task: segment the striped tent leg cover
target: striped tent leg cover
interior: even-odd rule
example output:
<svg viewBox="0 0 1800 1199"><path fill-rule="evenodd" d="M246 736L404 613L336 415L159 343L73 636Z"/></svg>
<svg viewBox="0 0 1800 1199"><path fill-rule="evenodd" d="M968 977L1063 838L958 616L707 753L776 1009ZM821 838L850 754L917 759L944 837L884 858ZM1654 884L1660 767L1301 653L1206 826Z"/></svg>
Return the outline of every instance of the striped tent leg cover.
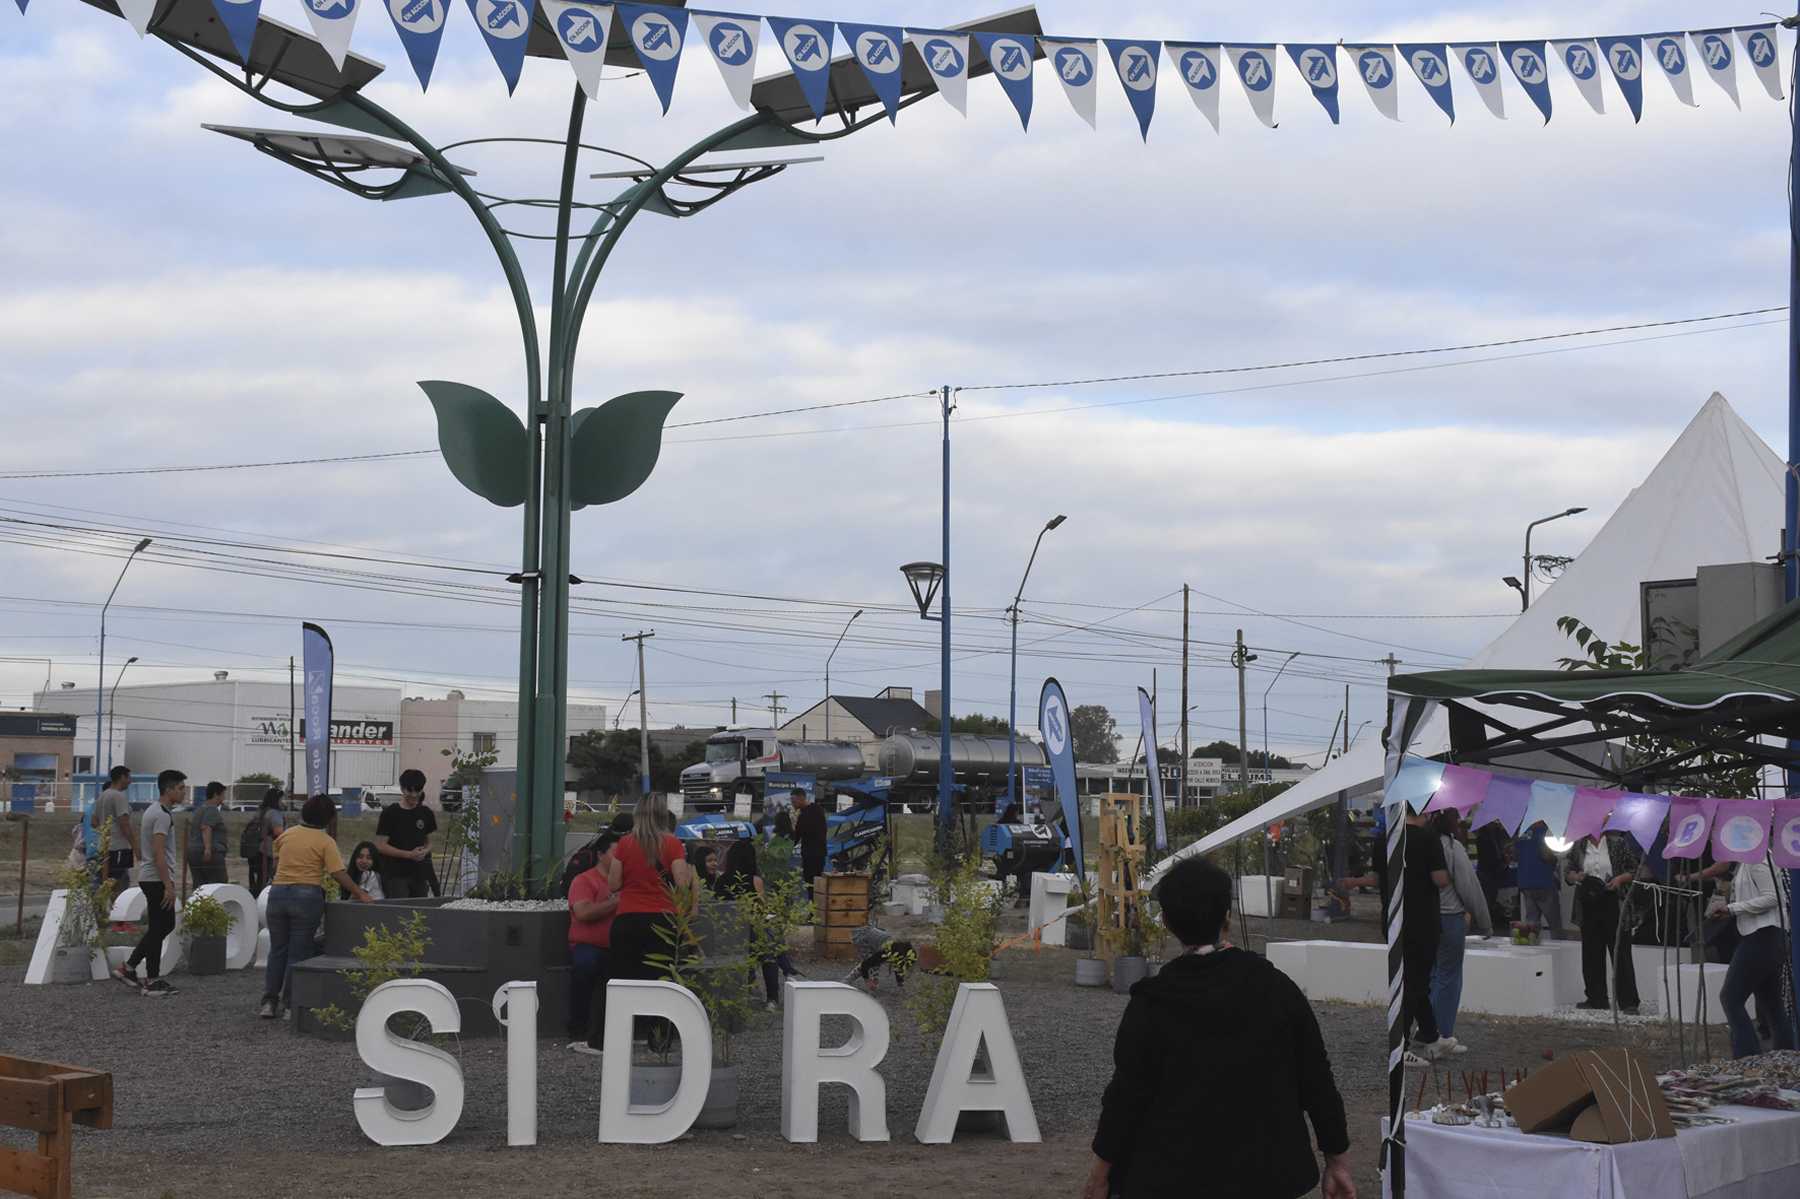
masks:
<svg viewBox="0 0 1800 1199"><path fill-rule="evenodd" d="M1403 1114L1405 1083L1404 1060L1407 1016L1403 1005L1404 861L1406 826L1404 804L1388 804L1387 797L1406 751L1437 705L1434 701L1402 696L1390 696L1388 725L1383 734L1385 750L1383 803L1387 822L1386 850L1388 889L1386 917L1389 997L1389 1050L1388 1059L1389 1105L1388 1134L1381 1151L1381 1165L1391 1199L1402 1199L1405 1192L1405 1132Z"/></svg>

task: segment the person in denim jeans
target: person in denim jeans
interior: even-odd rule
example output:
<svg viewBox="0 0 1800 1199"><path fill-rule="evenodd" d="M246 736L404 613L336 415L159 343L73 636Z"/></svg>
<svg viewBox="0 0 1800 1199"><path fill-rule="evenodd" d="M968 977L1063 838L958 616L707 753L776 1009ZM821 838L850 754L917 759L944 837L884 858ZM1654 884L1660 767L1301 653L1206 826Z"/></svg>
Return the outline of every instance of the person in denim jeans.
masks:
<svg viewBox="0 0 1800 1199"><path fill-rule="evenodd" d="M334 840L325 830L336 815L336 805L327 795L316 795L307 800L302 810L302 824L284 831L275 842L276 868L271 884L267 913L270 947L259 1017L272 1020L289 1001L293 967L314 955L314 936L322 919L325 901L323 879L328 876L359 902L370 902L371 896L348 875Z"/></svg>

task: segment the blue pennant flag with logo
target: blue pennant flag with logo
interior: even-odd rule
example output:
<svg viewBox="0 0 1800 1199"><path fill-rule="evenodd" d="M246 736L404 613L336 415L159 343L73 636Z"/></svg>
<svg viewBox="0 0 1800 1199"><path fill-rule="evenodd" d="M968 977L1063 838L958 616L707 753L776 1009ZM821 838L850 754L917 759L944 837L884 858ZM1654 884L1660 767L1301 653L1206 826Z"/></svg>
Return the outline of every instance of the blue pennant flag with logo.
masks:
<svg viewBox="0 0 1800 1199"><path fill-rule="evenodd" d="M304 621L302 628L303 701L305 761L305 778L308 795L326 794L329 790L331 761L330 734L333 699L335 657L332 643L326 630L317 624Z"/></svg>
<svg viewBox="0 0 1800 1199"><path fill-rule="evenodd" d="M1334 124L1339 123L1339 83L1334 46L1329 44L1309 45L1287 44L1288 52L1313 93Z"/></svg>
<svg viewBox="0 0 1800 1199"><path fill-rule="evenodd" d="M688 15L685 9L660 5L620 4L617 9L627 34L655 90L665 114L669 111L686 32Z"/></svg>
<svg viewBox="0 0 1800 1199"><path fill-rule="evenodd" d="M896 122L902 88L902 71L905 37L903 29L898 27L845 23L839 23L839 28L876 96L882 103L891 122Z"/></svg>
<svg viewBox="0 0 1800 1199"><path fill-rule="evenodd" d="M1736 28L1745 53L1769 96L1775 100L1782 100L1780 58L1776 40L1776 26L1772 24Z"/></svg>
<svg viewBox="0 0 1800 1199"><path fill-rule="evenodd" d="M1609 66L1622 94L1636 121L1641 120L1643 93L1643 66L1641 38L1635 35L1598 38L1598 45Z"/></svg>
<svg viewBox="0 0 1800 1199"><path fill-rule="evenodd" d="M1552 102L1548 81L1544 41L1513 41L1499 43L1500 51L1520 84L1542 114L1546 124L1551 120Z"/></svg>
<svg viewBox="0 0 1800 1199"><path fill-rule="evenodd" d="M1431 44L1402 44L1397 47L1399 55L1408 63L1419 82L1451 121L1455 120L1454 98L1449 70L1447 49L1445 43Z"/></svg>
<svg viewBox="0 0 1800 1199"><path fill-rule="evenodd" d="M494 60L507 84L509 94L515 90L521 73L536 0L468 0L471 11Z"/></svg>
<svg viewBox="0 0 1800 1199"><path fill-rule="evenodd" d="M974 36L1000 84L1017 111L1023 128L1028 128L1032 109L1034 45L1031 37L1019 34L978 32Z"/></svg>
<svg viewBox="0 0 1800 1199"><path fill-rule="evenodd" d="M1076 780L1071 714L1065 694L1056 679L1050 678L1044 682L1040 695L1039 727L1052 771L1055 791L1062 815L1064 832L1073 858L1075 874L1085 892L1085 857Z"/></svg>
<svg viewBox="0 0 1800 1199"><path fill-rule="evenodd" d="M427 89L441 42L451 0L385 0L392 21L423 90Z"/></svg>
<svg viewBox="0 0 1800 1199"><path fill-rule="evenodd" d="M258 20L261 0L213 0L213 6L234 47L237 51L241 62L248 66L256 25ZM18 0L21 12L25 11L26 0Z"/></svg>
<svg viewBox="0 0 1800 1199"><path fill-rule="evenodd" d="M1106 45L1128 100L1137 117L1142 138L1147 141L1147 134L1154 112L1158 65L1161 54L1161 43L1157 41L1141 41L1106 39Z"/></svg>
<svg viewBox="0 0 1800 1199"><path fill-rule="evenodd" d="M793 70L803 93L816 118L823 119L829 106L830 72L834 25L828 21L814 21L771 16L767 19Z"/></svg>

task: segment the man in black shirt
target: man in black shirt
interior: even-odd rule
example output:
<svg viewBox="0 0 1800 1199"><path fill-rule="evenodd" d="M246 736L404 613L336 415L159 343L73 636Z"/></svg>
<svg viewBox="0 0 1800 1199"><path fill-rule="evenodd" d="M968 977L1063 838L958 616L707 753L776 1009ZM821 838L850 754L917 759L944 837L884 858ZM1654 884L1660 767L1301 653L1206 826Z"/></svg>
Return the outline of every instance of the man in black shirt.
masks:
<svg viewBox="0 0 1800 1199"><path fill-rule="evenodd" d="M827 847L827 825L824 811L802 790L795 789L790 797L795 811L794 834L801 853L802 874L810 896L814 879L825 870Z"/></svg>
<svg viewBox="0 0 1800 1199"><path fill-rule="evenodd" d="M410 769L402 772L399 780L402 791L401 802L383 808L377 824L375 842L378 855L377 867L385 897L389 899L424 898L430 893L430 837L436 830L435 813L423 805L426 780L422 771Z"/></svg>
<svg viewBox="0 0 1800 1199"><path fill-rule="evenodd" d="M1441 1037L1430 1001L1430 984L1440 940L1440 888L1449 884L1448 868L1440 840L1424 814L1408 812L1402 885L1403 1007L1410 1025L1413 1054L1424 1060L1435 1061L1456 1051L1457 1043L1453 1037Z"/></svg>

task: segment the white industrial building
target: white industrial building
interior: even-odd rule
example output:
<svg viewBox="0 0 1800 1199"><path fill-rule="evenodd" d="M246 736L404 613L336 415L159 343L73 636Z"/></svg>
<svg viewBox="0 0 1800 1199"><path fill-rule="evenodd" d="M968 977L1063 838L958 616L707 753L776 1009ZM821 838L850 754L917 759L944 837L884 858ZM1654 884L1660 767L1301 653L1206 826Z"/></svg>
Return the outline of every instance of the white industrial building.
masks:
<svg viewBox="0 0 1800 1199"><path fill-rule="evenodd" d="M454 755L491 751L497 754L493 769L509 770L516 767L518 707L514 701L469 700L461 690L452 690L442 699L407 698L401 702L401 744L399 769L420 769L427 777L427 796L436 797L451 770ZM570 742L583 733L607 728L607 710L601 705L571 703L567 709L566 730Z"/></svg>

